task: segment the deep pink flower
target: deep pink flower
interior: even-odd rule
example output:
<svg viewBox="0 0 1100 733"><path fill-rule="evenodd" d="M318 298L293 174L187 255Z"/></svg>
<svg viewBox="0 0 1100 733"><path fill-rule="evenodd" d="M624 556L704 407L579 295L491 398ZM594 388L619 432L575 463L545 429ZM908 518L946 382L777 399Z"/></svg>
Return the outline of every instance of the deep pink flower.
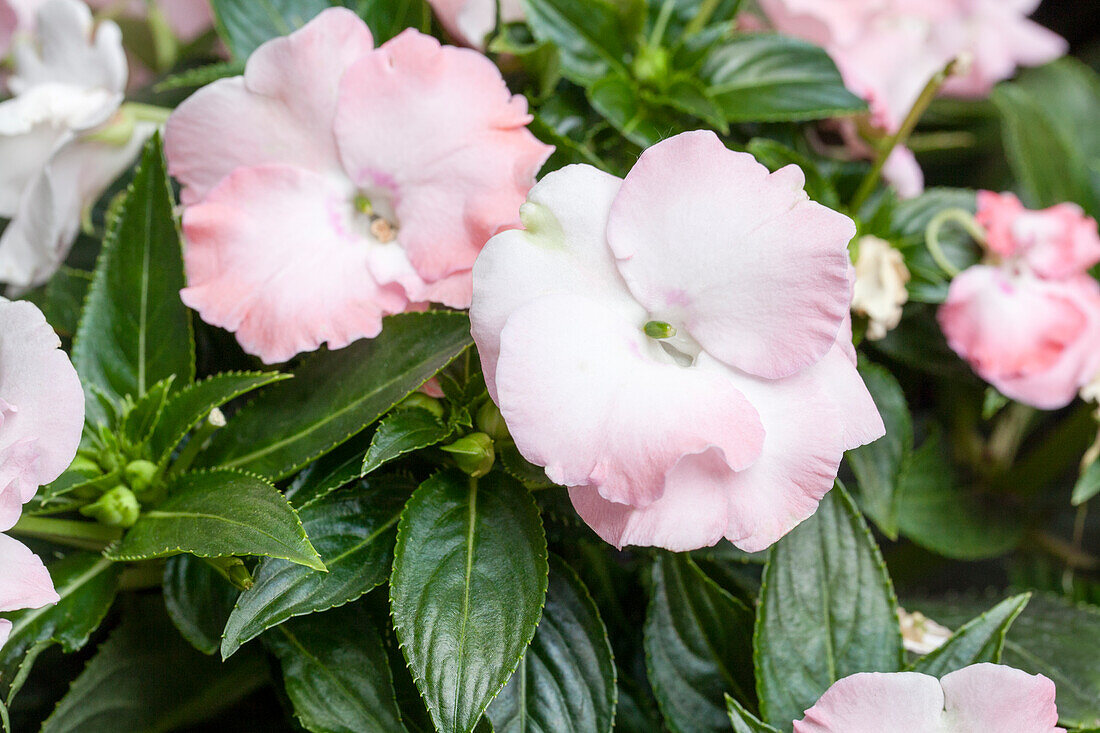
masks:
<svg viewBox="0 0 1100 733"><path fill-rule="evenodd" d="M845 248L856 230L849 219L807 199L802 172L794 165L772 174L747 154L731 152L710 132L693 132L672 137L647 150L624 181L587 166L571 166L546 176L531 192L521 212L526 230L504 232L489 243L475 265L471 319L488 385L522 454L568 488L575 508L599 535L615 545L657 545L681 551L713 544L724 536L748 551L765 548L811 514L832 485L844 451L883 435L883 424L856 370L850 336L851 265Z"/></svg>
<svg viewBox="0 0 1100 733"><path fill-rule="evenodd" d="M948 674L941 679L915 672L855 674L835 682L800 721L794 721L794 733L883 733L887 731L914 733L1065 733L1057 724L1058 715L1055 700L1055 684L1042 675L1031 675L1010 667L992 664L976 664Z"/></svg>
<svg viewBox="0 0 1100 733"><path fill-rule="evenodd" d="M518 209L550 151L524 127L530 120L524 98L510 95L499 72L488 59L472 50L441 46L432 38L410 29L375 50L368 27L350 10L327 9L296 33L264 44L251 56L244 76L221 80L201 90L177 109L167 125L166 149L170 170L182 183L188 283L182 298L208 322L234 331L243 348L271 363L326 344L335 349L380 332L382 317L430 301L466 308L470 300L470 268L485 242L499 230L518 224Z"/></svg>
<svg viewBox="0 0 1100 733"><path fill-rule="evenodd" d="M466 45L476 48L484 48L488 36L497 26L497 6L499 1L501 23L524 21L525 13L522 0L428 0L440 22L452 38Z"/></svg>
<svg viewBox="0 0 1100 733"><path fill-rule="evenodd" d="M1100 372L1100 285L1086 270L1100 260L1100 242L1096 223L1071 204L1062 204L1043 211L1029 211L1011 194L979 193L977 219L988 231L988 246L998 261L972 267L955 277L938 317L950 347L970 364L976 373L1007 396L1042 409L1056 409L1067 405L1082 387Z"/></svg>

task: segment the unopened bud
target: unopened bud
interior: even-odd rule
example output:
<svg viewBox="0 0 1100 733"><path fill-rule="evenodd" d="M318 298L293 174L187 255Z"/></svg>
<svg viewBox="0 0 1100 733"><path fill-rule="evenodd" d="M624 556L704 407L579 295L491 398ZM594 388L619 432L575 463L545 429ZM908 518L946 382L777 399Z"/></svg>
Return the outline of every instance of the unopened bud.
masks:
<svg viewBox="0 0 1100 733"><path fill-rule="evenodd" d="M474 478L478 478L487 474L495 463L495 454L493 440L488 434L477 432L468 435L447 446L442 447L443 451L451 454L460 469Z"/></svg>
<svg viewBox="0 0 1100 733"><path fill-rule="evenodd" d="M227 421L223 413L219 408L215 407L209 412L207 419L208 424L212 427L218 429L225 427Z"/></svg>
<svg viewBox="0 0 1100 733"><path fill-rule="evenodd" d="M506 439L510 437L505 421L499 409L495 403L490 400L484 403L477 413L475 420L478 429L495 440Z"/></svg>
<svg viewBox="0 0 1100 733"><path fill-rule="evenodd" d="M71 472L79 473L90 478L102 474L102 468L96 460L85 455L78 454L68 469Z"/></svg>
<svg viewBox="0 0 1100 733"><path fill-rule="evenodd" d="M140 515L141 506L135 495L129 488L119 485L104 494L96 502L81 508L80 513L87 517L93 518L101 524L108 526L126 528L132 527L137 521Z"/></svg>
<svg viewBox="0 0 1100 733"><path fill-rule="evenodd" d="M421 409L429 412L437 417L442 419L444 412L444 406L440 401L421 392L414 392L404 399L397 407L398 410L405 409Z"/></svg>
<svg viewBox="0 0 1100 733"><path fill-rule="evenodd" d="M128 464L124 470L124 477L127 484L137 496L143 494L152 487L158 473L158 465L146 460L135 460Z"/></svg>
<svg viewBox="0 0 1100 733"><path fill-rule="evenodd" d="M636 78L642 83L658 86L668 77L670 69L670 55L668 50L662 47L656 46L643 45L639 50L633 62L633 71Z"/></svg>

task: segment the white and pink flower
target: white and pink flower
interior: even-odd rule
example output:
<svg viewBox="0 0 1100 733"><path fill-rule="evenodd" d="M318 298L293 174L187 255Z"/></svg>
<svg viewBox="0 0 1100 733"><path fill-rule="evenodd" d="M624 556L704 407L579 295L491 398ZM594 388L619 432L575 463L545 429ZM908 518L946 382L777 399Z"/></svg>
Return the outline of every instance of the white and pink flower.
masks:
<svg viewBox="0 0 1100 733"><path fill-rule="evenodd" d="M1100 370L1100 285L1087 271L1100 260L1100 242L1096 223L1073 204L1062 204L1043 211L1027 211L1014 195L979 192L977 220L988 231L987 244L992 253L985 263L970 268L953 278L948 297L937 316L950 346L984 379L1007 396L1043 410L1064 407Z"/></svg>
<svg viewBox="0 0 1100 733"><path fill-rule="evenodd" d="M440 22L453 39L465 45L475 48L484 49L489 36L498 25L498 1L499 3L500 23L520 22L526 18L522 0L428 0Z"/></svg>
<svg viewBox="0 0 1100 733"><path fill-rule="evenodd" d="M327 343L332 349L380 333L382 316L418 308L428 301L467 308L471 295L470 270L484 243L496 232L518 224L518 209L550 151L525 128L530 119L524 98L510 95L498 70L487 58L471 50L444 46L412 29L375 49L369 29L353 12L337 8L326 10L293 35L266 43L250 57L245 76L218 81L195 94L175 111L167 126L166 149L170 172L181 181L188 284L181 297L208 322L234 332L244 349L274 363Z"/></svg>
<svg viewBox="0 0 1100 733"><path fill-rule="evenodd" d="M914 672L888 673L861 673L844 678L833 684L801 720L794 722L794 733L881 733L888 731L915 733L974 733L987 731L1001 733L1064 733L1064 729L1057 726L1058 716L1053 682L1042 675L1034 675L1006 666L985 663L970 666L945 675L942 679Z"/></svg>
<svg viewBox="0 0 1100 733"><path fill-rule="evenodd" d="M72 462L78 448L84 420L84 396L74 368L60 346L60 341L39 310L31 303L6 301L0 297L0 532L10 529L21 515L23 505L33 497L40 486L56 479ZM0 612L39 607L58 600L48 573L38 557L16 540L0 534ZM12 624L0 618L0 645L6 640Z"/></svg>
<svg viewBox="0 0 1100 733"><path fill-rule="evenodd" d="M729 151L712 132L692 132L672 137L647 150L624 180L587 166L570 166L547 176L532 191L521 212L525 229L508 231L492 239L476 263L471 321L491 397L497 402L519 450L554 482L567 486L578 513L602 538L616 545L655 545L684 551L713 544L725 537L749 552L767 547L811 514L832 486L844 451L882 436L884 424L856 370L850 335L851 267L846 248L856 229L848 218L807 199L802 172L793 165L772 174L749 155Z"/></svg>

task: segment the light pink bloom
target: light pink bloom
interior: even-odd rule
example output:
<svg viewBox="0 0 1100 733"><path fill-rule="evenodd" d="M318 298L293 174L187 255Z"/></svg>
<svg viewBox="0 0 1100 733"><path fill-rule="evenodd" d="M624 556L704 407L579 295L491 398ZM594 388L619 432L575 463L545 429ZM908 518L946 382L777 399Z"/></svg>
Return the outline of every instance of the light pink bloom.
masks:
<svg viewBox="0 0 1100 733"><path fill-rule="evenodd" d="M6 56L14 39L21 33L29 33L33 30L35 13L46 0L0 0L0 59Z"/></svg>
<svg viewBox="0 0 1100 733"><path fill-rule="evenodd" d="M440 22L450 35L457 41L471 47L484 49L488 37L497 27L497 0L428 0ZM502 23L518 22L526 19L522 0L499 0Z"/></svg>
<svg viewBox="0 0 1100 733"><path fill-rule="evenodd" d="M212 29L214 20L209 0L155 0L154 4L163 15L169 26L179 39L185 42L190 42ZM96 11L113 11L124 17L143 19L147 17L149 10L149 3L145 0L85 0Z"/></svg>
<svg viewBox="0 0 1100 733"><path fill-rule="evenodd" d="M728 151L712 132L692 132L672 137L647 150L624 181L587 166L570 166L547 176L532 190L521 213L526 229L504 232L491 240L476 263L471 319L491 397L497 402L520 452L565 487L580 515L602 538L616 545L655 545L681 551L711 545L726 537L745 550L762 550L813 513L834 482L843 452L883 435L882 422L855 368L848 317L852 275L846 247L856 230L849 219L807 199L802 172L794 165L772 174L749 155ZM659 341L644 330L651 321L671 324L676 335Z"/></svg>
<svg viewBox="0 0 1100 733"><path fill-rule="evenodd" d="M518 209L551 149L537 141L525 127L530 120L524 98L510 95L495 65L476 51L441 46L432 38L410 29L375 50L367 26L350 10L327 9L296 33L264 44L249 58L245 76L218 81L195 94L175 111L167 126L166 149L170 171L182 182L188 285L181 297L208 322L234 331L243 348L271 364L327 343L332 349L379 333L383 315L409 310L428 300L460 308L470 304L470 268L486 240L499 230L518 224Z"/></svg>
<svg viewBox="0 0 1100 733"><path fill-rule="evenodd" d="M66 354L60 350L60 341L39 310L28 302L11 302L0 298L0 531L10 529L19 518L23 505L33 497L39 486L54 480L70 465L78 448L84 420L84 397L77 375ZM0 612L39 607L58 600L49 576L40 560L19 542L0 534ZM0 646L6 640L12 625L0 619Z"/></svg>
<svg viewBox="0 0 1100 733"><path fill-rule="evenodd" d="M888 731L913 733L1065 733L1057 724L1058 715L1055 700L1055 684L1042 675L1034 675L1006 666L985 663L970 666L948 674L941 679L915 672L855 674L835 682L800 721L794 721L794 733L881 733Z"/></svg>
<svg viewBox="0 0 1100 733"><path fill-rule="evenodd" d="M1011 398L1042 409L1055 409L1065 406L1100 370L1100 285L1086 270L1100 260L1100 243L1096 223L1071 204L1062 204L1043 211L1027 211L1012 194L979 193L977 219L988 231L988 245L996 261L969 268L953 279L946 302L939 311L938 319L952 349L968 362L977 374Z"/></svg>
<svg viewBox="0 0 1100 733"><path fill-rule="evenodd" d="M93 136L114 118L122 99L128 71L117 25L106 21L94 27L89 9L77 0L47 0L37 12L34 37L18 41L13 51L15 71L8 84L16 96L0 105L0 216L13 219L0 238L0 280L22 289L44 283L63 262L79 230L82 214L128 166L156 126L139 122L127 138L107 143Z"/></svg>

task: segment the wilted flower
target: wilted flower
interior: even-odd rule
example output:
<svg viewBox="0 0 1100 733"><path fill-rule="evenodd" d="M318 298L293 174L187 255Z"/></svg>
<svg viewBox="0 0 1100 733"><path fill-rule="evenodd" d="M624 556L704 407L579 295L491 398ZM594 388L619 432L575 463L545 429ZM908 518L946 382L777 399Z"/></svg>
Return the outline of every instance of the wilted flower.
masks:
<svg viewBox="0 0 1100 733"><path fill-rule="evenodd" d="M525 13L522 0L428 0L442 25L454 39L466 45L476 48L484 48L487 37L497 26L498 2L501 23L524 21Z"/></svg>
<svg viewBox="0 0 1100 733"><path fill-rule="evenodd" d="M79 230L83 214L130 163L155 126L149 123L124 122L110 135L102 134L121 104L128 71L117 25L105 21L94 28L89 9L77 0L47 0L37 12L34 38L17 42L14 49L15 71L8 84L16 96L0 104L0 155L5 163L0 169L0 216L13 219L0 239L0 280L22 289L44 283L63 262Z"/></svg>
<svg viewBox="0 0 1100 733"><path fill-rule="evenodd" d="M1006 396L1042 409L1055 409L1065 406L1100 370L1100 285L1086 270L1100 260L1100 244L1096 222L1068 203L1042 211L1026 211L1014 196L980 192L976 219L988 230L987 244L993 255L989 262L972 267L953 278L947 300L937 316L949 344L979 375Z"/></svg>
<svg viewBox="0 0 1100 733"><path fill-rule="evenodd" d="M903 641L904 648L910 652L922 655L928 654L943 645L952 635L951 630L939 624L918 612L908 612L899 607L897 613Z"/></svg>
<svg viewBox="0 0 1100 733"><path fill-rule="evenodd" d="M76 373L64 352L60 350L60 341L39 310L31 303L6 301L0 297L0 531L10 529L19 518L23 505L33 497L39 486L54 480L69 466L77 451L84 421L84 396ZM49 576L40 560L19 542L0 534L0 612L37 607L57 600ZM0 620L0 645L5 641L10 630L10 623Z"/></svg>
<svg viewBox="0 0 1100 733"><path fill-rule="evenodd" d="M1011 667L985 663L970 666L948 674L941 679L915 672L855 674L835 682L800 721L794 721L794 733L882 733L886 731L921 733L974 733L986 731L1000 733L1065 733L1057 724L1058 715L1055 700L1055 684L1042 675L1031 675Z"/></svg>
<svg viewBox="0 0 1100 733"><path fill-rule="evenodd" d="M908 300L907 285L910 275L901 253L888 242L873 236L864 236L857 241L858 252L855 267L855 281L852 304L852 311L868 318L867 338L874 340L883 339L887 333L899 324L902 316L902 308Z"/></svg>
<svg viewBox="0 0 1100 733"><path fill-rule="evenodd" d="M846 248L856 229L848 218L807 199L802 172L794 165L771 174L748 154L731 152L710 132L693 132L672 137L647 150L624 181L587 166L571 166L546 176L532 191L521 212L526 230L505 232L489 243L475 266L472 323L487 382L520 451L554 482L568 486L576 510L604 539L617 545L657 545L681 551L713 544L724 536L749 552L765 548L813 513L834 482L843 452L883 435L883 424L857 372L848 319L851 268Z"/></svg>
<svg viewBox="0 0 1100 733"><path fill-rule="evenodd" d="M350 10L327 9L295 34L266 43L251 56L244 77L221 80L199 91L174 113L167 126L166 149L170 170L182 183L188 283L182 298L208 322L234 331L243 348L271 363L327 343L333 349L380 332L382 316L407 310L426 300L464 308L470 304L470 268L483 245L497 230L518 224L517 211L549 151L524 127L530 120L524 99L510 95L498 70L487 58L471 50L442 46L432 38L410 29L375 50L368 27Z"/></svg>

